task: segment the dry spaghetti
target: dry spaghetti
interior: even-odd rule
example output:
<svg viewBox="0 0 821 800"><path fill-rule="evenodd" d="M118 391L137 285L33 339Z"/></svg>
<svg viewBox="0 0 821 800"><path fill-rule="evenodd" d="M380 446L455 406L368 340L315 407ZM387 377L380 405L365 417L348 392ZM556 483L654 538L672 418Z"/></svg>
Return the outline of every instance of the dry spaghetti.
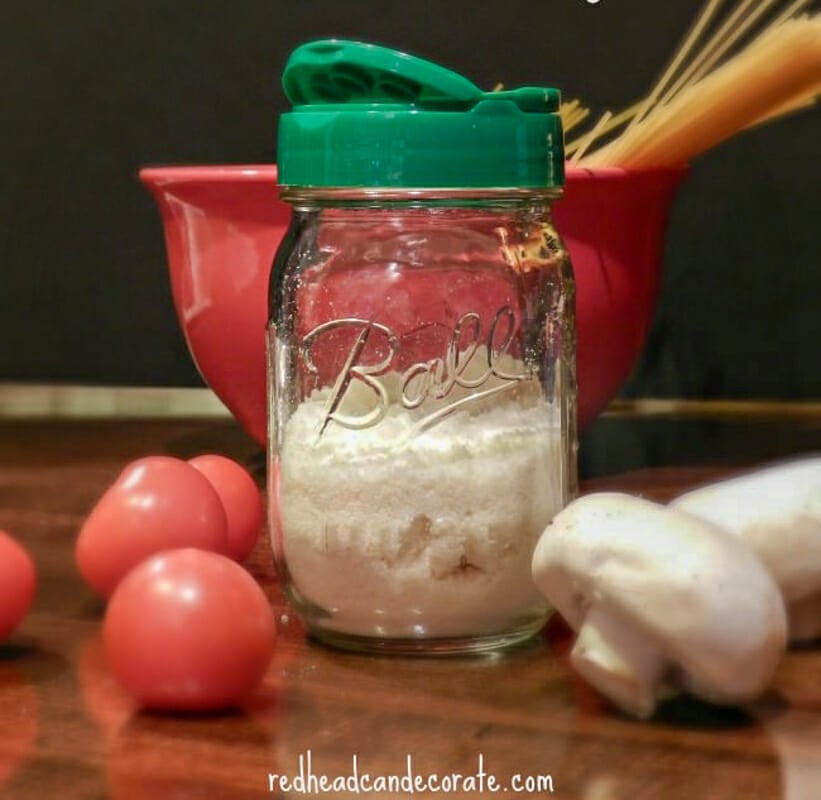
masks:
<svg viewBox="0 0 821 800"><path fill-rule="evenodd" d="M737 133L813 105L821 91L821 17L801 13L811 0L795 0L785 7L783 0L742 0L725 14L724 21L717 25L715 18L726 0L709 0L647 97L619 112L605 111L589 128L566 144L568 159L586 166L614 166L641 168L681 165ZM590 112L575 99L561 107L566 132L580 127ZM622 128L615 138L609 135ZM739 48L746 37L749 43Z"/></svg>

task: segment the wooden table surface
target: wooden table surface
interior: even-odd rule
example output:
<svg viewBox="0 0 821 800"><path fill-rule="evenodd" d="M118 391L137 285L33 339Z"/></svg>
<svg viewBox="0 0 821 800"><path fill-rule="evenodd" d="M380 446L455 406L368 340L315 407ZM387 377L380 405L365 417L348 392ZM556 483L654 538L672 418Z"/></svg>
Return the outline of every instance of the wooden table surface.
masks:
<svg viewBox="0 0 821 800"><path fill-rule="evenodd" d="M530 645L502 656L442 659L372 657L335 652L308 640L278 593L264 541L248 565L270 595L280 621L279 646L262 688L241 713L199 718L150 715L136 711L108 673L98 637L103 608L79 579L72 562L72 542L86 512L127 460L155 451L187 456L209 451L259 460L253 446L229 421L0 422L0 527L18 536L36 557L40 582L36 604L19 631L0 650L0 798L17 800L245 798L279 797L269 791L269 772L296 778L300 759L310 752L313 775L348 776L355 756L360 774L404 776L411 757L414 775L475 774L480 764L504 786L518 774L523 781L549 775L554 792L499 792L496 796L552 797L591 800L821 798L821 647L793 650L783 661L771 690L759 702L744 709L715 709L688 699L670 702L652 722L638 723L622 717L573 676L566 662L569 641L560 624L553 623ZM673 463L597 478L584 488L622 488L663 499L688 486L737 468L730 452L717 461L680 467ZM749 425L743 432L744 464L772 454L772 441L791 441L810 449L820 445L818 420ZM359 796L351 792L292 794L287 796ZM758 451L753 444L758 428L769 431ZM453 792L452 797L481 797L489 792ZM675 421L667 423L681 437Z"/></svg>

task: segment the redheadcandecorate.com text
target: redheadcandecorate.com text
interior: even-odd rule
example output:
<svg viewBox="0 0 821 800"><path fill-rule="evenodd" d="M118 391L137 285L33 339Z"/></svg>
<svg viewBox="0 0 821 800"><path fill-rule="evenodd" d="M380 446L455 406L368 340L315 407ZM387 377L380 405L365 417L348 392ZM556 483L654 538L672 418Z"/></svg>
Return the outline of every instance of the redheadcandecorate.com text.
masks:
<svg viewBox="0 0 821 800"><path fill-rule="evenodd" d="M554 792L553 777L549 774L525 775L517 773L503 781L486 769L484 754L478 754L476 770L472 772L417 773L411 754L406 755L404 770L393 774L374 774L366 770L356 754L352 755L350 771L346 774L328 775L314 770L312 751L308 751L298 756L297 771L291 774L268 773L268 789L270 793L288 793L312 796L342 792L358 794L399 793L408 796L425 793L458 793L493 794L501 792L526 794L532 797L546 796Z"/></svg>

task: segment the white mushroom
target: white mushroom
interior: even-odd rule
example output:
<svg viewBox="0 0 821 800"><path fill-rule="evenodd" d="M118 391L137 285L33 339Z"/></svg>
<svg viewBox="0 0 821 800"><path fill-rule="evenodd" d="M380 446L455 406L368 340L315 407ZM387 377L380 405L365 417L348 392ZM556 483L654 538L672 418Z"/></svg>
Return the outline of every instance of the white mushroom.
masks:
<svg viewBox="0 0 821 800"><path fill-rule="evenodd" d="M533 557L533 575L536 585L578 634L570 659L580 674L627 713L644 718L652 715L659 697L682 688L714 703L731 704L751 700L766 688L786 647L786 622L783 601L773 578L751 551L736 538L711 525L658 504L618 493L601 493L577 499L556 516L541 537Z"/></svg>
<svg viewBox="0 0 821 800"><path fill-rule="evenodd" d="M821 637L821 456L771 467L694 490L673 500L671 506L722 527L741 538L753 550L769 569L779 585L787 605L789 638L795 642Z"/></svg>

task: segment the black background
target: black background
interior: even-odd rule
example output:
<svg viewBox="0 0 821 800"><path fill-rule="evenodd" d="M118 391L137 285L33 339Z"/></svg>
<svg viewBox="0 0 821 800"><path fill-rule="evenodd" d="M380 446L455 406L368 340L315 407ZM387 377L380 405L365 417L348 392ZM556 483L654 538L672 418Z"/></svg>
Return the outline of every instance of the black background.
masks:
<svg viewBox="0 0 821 800"><path fill-rule="evenodd" d="M111 0L0 2L0 146L0 380L61 381L122 384L197 385L199 381L177 327L168 289L160 221L135 172L142 163L274 161L276 116L285 106L278 78L289 50L306 39L336 35L368 39L420 53L466 74L480 85L552 84L598 111L625 106L646 93L700 8L694 0L548 0L375 2L362 0L263 1ZM819 111L813 110L740 136L696 161L674 207L667 245L662 297L645 357L624 392L637 395L807 398L821 396L819 228Z"/></svg>

